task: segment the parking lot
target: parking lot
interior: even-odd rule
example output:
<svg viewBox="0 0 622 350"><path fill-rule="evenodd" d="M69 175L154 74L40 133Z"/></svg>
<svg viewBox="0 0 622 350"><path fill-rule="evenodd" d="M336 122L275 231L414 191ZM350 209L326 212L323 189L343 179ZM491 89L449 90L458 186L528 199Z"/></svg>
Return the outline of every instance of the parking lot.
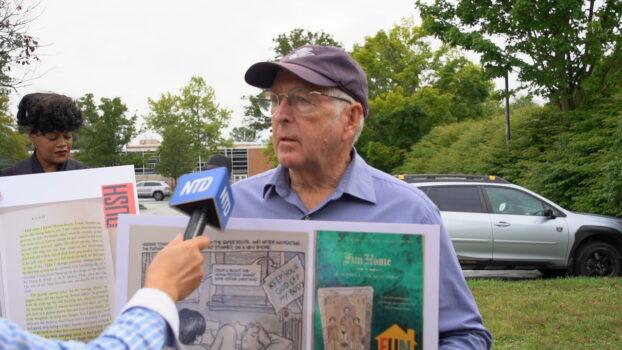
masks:
<svg viewBox="0 0 622 350"><path fill-rule="evenodd" d="M144 207L140 209L140 215L183 215L183 214L169 206L169 202L170 196L161 201L157 201L152 198L139 198L139 203Z"/></svg>

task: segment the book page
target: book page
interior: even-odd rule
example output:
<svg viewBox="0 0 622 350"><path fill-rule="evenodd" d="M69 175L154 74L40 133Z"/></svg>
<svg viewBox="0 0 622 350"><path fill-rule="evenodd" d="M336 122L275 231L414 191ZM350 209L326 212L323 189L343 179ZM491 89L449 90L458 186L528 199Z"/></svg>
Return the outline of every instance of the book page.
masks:
<svg viewBox="0 0 622 350"><path fill-rule="evenodd" d="M424 264L423 235L414 234L392 234L373 232L357 232L327 231L321 230L316 233L316 253L315 284L318 289L318 295L315 312L315 349L353 349L368 350L374 348L385 348L389 344L397 344L397 348L411 349L420 347L423 342L424 324L423 320L424 292Z"/></svg>
<svg viewBox="0 0 622 350"><path fill-rule="evenodd" d="M101 197L64 202L59 202L17 207L0 208L0 239L2 266L3 270L6 302L4 306L5 316L30 331L44 337L87 341L97 336L112 320L113 275L109 239L102 210Z"/></svg>
<svg viewBox="0 0 622 350"><path fill-rule="evenodd" d="M185 341L194 323L199 319L206 324L206 329L195 342L208 348L235 349L235 344L246 344L252 349L256 345L277 349L303 349L306 335L303 315L307 314L305 299L305 267L307 263L308 232L269 232L229 230L225 234L214 230L207 233L210 238L210 245L204 252L206 274L198 289L177 304L180 318L180 338L183 345L190 345L190 341ZM146 270L156 253L180 232L180 228L130 225L128 273L129 277L127 294L131 295L144 284Z"/></svg>

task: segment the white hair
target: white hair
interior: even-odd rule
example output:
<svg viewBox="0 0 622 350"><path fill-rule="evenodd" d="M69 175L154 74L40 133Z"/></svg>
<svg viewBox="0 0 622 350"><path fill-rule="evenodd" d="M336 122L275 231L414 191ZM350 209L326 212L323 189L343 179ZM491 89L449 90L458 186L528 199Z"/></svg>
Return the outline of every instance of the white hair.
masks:
<svg viewBox="0 0 622 350"><path fill-rule="evenodd" d="M335 113L335 117L341 114L348 105L344 102L346 101L338 100L341 99L348 101L350 103L355 103L356 101L348 94L342 90L336 87L331 87L324 89L323 93L340 99L335 99L332 100L336 109ZM364 128L364 123L365 117L363 115L357 128L353 143L354 145L359 138Z"/></svg>

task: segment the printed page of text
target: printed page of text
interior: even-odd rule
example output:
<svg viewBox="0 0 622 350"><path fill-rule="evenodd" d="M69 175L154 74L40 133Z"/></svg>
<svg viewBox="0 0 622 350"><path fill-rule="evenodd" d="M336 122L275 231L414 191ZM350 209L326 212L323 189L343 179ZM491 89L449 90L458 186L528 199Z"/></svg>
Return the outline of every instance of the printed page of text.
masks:
<svg viewBox="0 0 622 350"><path fill-rule="evenodd" d="M109 237L106 230L101 198L91 198L72 201L13 207L0 208L0 252L5 302L3 306L4 316L30 331L45 337L88 341L97 336L112 320L114 282Z"/></svg>

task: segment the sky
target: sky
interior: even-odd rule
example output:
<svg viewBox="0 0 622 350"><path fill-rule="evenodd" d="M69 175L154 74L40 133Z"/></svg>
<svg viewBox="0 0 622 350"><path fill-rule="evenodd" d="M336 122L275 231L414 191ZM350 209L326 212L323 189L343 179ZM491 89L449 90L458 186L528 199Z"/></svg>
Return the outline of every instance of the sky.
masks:
<svg viewBox="0 0 622 350"><path fill-rule="evenodd" d="M389 1L367 0L262 1L240 0L215 1L105 0L40 0L28 32L38 38L42 46L37 52L40 60L29 67L29 82L10 97L13 114L22 95L33 92L55 92L78 98L90 92L98 99L102 97L120 97L132 113L143 115L148 112L147 98L157 99L164 92L176 93L187 84L192 76L201 76L215 89L217 104L233 111L232 125L241 122L244 103L240 96L257 93L257 89L247 85L243 79L246 69L255 62L266 60L274 56L272 39L295 28L328 32L349 51L355 43L363 44L365 36L371 36L383 29L390 29L403 18L416 16L413 0L393 0Z"/></svg>

